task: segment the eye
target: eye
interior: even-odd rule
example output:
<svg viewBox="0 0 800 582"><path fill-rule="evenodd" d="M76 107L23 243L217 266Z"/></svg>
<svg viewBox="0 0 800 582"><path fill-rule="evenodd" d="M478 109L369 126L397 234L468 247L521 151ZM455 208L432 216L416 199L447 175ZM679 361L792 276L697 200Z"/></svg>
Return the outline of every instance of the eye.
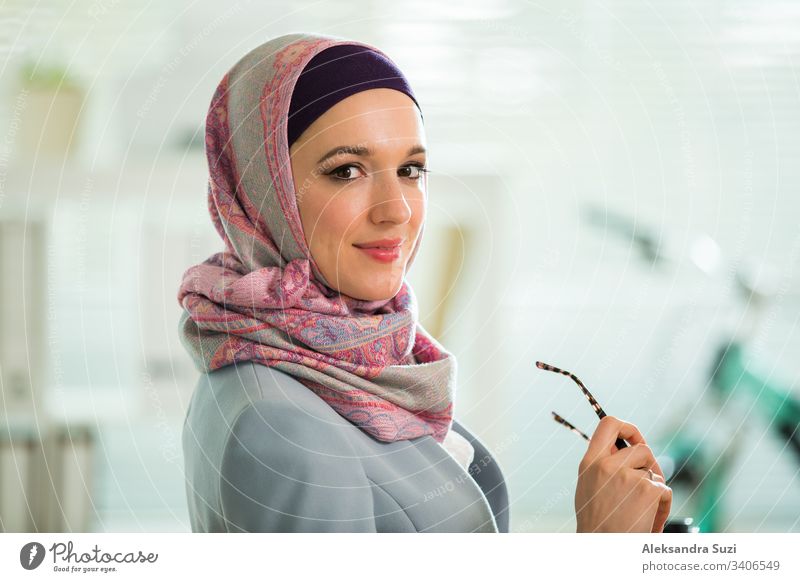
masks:
<svg viewBox="0 0 800 582"><path fill-rule="evenodd" d="M361 170L356 164L348 164L337 167L327 174L336 180L350 181L358 177L357 172Z"/></svg>
<svg viewBox="0 0 800 582"><path fill-rule="evenodd" d="M424 173L429 171L422 165L417 163L405 165L398 169L398 174L399 176L415 180L419 179Z"/></svg>

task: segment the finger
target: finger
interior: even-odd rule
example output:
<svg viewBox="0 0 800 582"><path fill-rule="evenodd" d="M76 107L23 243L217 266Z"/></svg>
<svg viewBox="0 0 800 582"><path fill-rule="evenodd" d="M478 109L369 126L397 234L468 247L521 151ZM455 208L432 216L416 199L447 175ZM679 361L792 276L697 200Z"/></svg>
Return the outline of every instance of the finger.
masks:
<svg viewBox="0 0 800 582"><path fill-rule="evenodd" d="M665 482L664 477L647 468L642 468L637 470L641 472L642 479L645 479L656 482Z"/></svg>
<svg viewBox="0 0 800 582"><path fill-rule="evenodd" d="M637 443L631 447L621 450L613 455L613 461L619 463L615 466L620 467L624 466L636 469L649 469L653 471L654 478L657 477L663 482L665 482L665 477L661 468L648 445L641 443Z"/></svg>
<svg viewBox="0 0 800 582"><path fill-rule="evenodd" d="M645 443L644 438L636 426L612 416L606 416L600 422L595 430L589 443L589 447L584 456L584 460L593 463L602 458L619 452L615 443L618 438L623 438L632 444ZM631 447L626 447L623 451Z"/></svg>
<svg viewBox="0 0 800 582"><path fill-rule="evenodd" d="M665 482L665 476L657 460L649 447L646 443L637 443L618 452L614 453L614 460L620 461L618 467L627 466L637 469L643 468L652 470L654 478L659 477L661 482ZM634 450L642 447L646 450L649 450L649 458L645 461L639 461L639 465L634 462L628 464L622 463L630 454L638 455L642 453L632 453Z"/></svg>
<svg viewBox="0 0 800 582"><path fill-rule="evenodd" d="M654 520L652 533L662 533L665 525L670 513L672 500L672 489L665 485L660 485L663 489L659 501L659 506Z"/></svg>
<svg viewBox="0 0 800 582"><path fill-rule="evenodd" d="M663 471L660 466L657 460L656 459L654 466L649 467L654 471L655 475L660 477L662 481L665 481L665 477Z"/></svg>
<svg viewBox="0 0 800 582"><path fill-rule="evenodd" d="M611 459L607 461L610 465L618 468L625 467L636 469L652 469L656 474L655 467L657 462L649 446L643 443L637 443L618 452L611 456Z"/></svg>

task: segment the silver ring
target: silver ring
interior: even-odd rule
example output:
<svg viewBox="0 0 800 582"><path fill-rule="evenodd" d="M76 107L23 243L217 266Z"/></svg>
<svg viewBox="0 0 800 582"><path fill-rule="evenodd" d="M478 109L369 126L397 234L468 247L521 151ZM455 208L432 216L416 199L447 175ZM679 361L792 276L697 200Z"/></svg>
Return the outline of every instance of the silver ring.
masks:
<svg viewBox="0 0 800 582"><path fill-rule="evenodd" d="M648 469L649 477L647 477L651 480L655 479L654 478L654 471L653 473L652 469Z"/></svg>

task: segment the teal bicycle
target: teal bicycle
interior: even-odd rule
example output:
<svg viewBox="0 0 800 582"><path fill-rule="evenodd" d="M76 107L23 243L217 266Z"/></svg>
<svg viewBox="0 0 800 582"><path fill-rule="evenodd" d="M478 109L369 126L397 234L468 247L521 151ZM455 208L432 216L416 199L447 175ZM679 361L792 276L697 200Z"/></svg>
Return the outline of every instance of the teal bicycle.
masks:
<svg viewBox="0 0 800 582"><path fill-rule="evenodd" d="M770 367L749 347L752 336L763 316L763 311L773 293L770 283L739 268L735 275L736 288L750 323L746 331L724 341L716 350L707 375L707 388L701 395L717 422L728 422L729 426L722 439L715 441L686 427L705 425L690 420L697 412L697 402L687 404L654 442L662 445L658 460L664 471L667 484L684 499L681 512L691 514L699 532L719 532L725 529L723 506L720 502L728 485L732 467L746 437L742 428L744 424L734 411L737 407L756 412L790 453L796 463L800 464L800 398L790 382L776 378ZM665 238L655 230L644 227L623 215L591 207L585 215L590 223L620 235L637 247L643 260L650 264L663 264L673 261L674 257L666 249ZM709 277L719 274L719 252L693 253L692 262ZM707 250L717 244L704 236L697 243Z"/></svg>

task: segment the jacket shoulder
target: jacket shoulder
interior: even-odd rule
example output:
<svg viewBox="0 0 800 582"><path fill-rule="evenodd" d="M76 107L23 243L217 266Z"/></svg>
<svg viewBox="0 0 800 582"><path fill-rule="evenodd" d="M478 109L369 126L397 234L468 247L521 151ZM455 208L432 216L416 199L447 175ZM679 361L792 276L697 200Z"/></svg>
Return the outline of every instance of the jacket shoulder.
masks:
<svg viewBox="0 0 800 582"><path fill-rule="evenodd" d="M208 382L209 393L221 407L229 419L231 415L237 416L247 406L262 401L276 407L285 407L310 414L310 416L335 422L339 416L327 403L295 378L286 373L276 369L249 361L229 365L204 375L200 382ZM342 418L340 424L347 423Z"/></svg>

